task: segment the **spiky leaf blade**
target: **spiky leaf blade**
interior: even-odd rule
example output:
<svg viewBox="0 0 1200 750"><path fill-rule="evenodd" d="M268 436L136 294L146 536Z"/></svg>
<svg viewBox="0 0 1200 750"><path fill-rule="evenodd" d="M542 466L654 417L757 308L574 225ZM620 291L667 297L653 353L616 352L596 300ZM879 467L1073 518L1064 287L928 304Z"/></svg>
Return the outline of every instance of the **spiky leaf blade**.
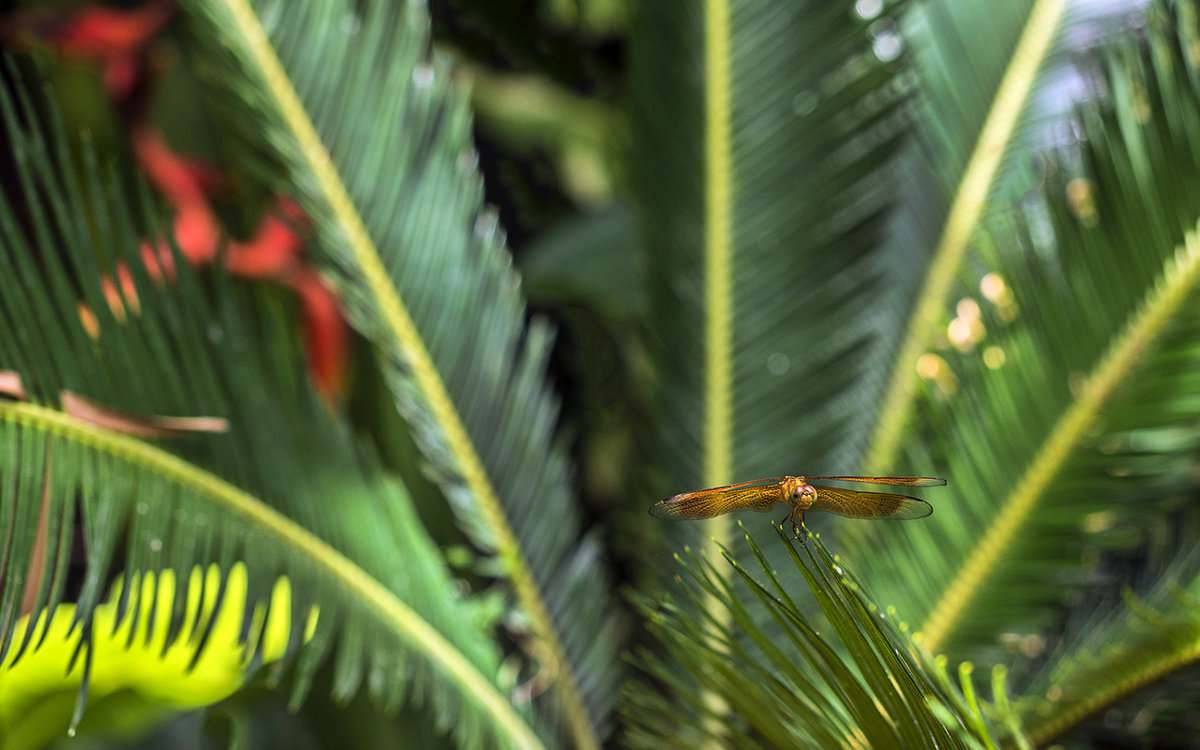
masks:
<svg viewBox="0 0 1200 750"><path fill-rule="evenodd" d="M342 297L350 322L374 343L390 387L461 524L477 545L494 554L531 632L523 639L536 665L553 678L536 703L552 721L562 721L577 747L592 747L606 731L619 673L614 658L622 633L594 536L583 533L565 450L554 434L558 405L543 379L551 336L543 323L526 324L518 279L509 266L496 216L481 209L481 190L469 139L470 118L465 97L452 80L447 63L429 53L428 16L420 4L324 2L285 3L229 1L184 3L198 26L200 47L234 113L230 120L245 146L260 153L263 177L290 187L312 220L318 258ZM583 683L582 665L603 665Z"/></svg>

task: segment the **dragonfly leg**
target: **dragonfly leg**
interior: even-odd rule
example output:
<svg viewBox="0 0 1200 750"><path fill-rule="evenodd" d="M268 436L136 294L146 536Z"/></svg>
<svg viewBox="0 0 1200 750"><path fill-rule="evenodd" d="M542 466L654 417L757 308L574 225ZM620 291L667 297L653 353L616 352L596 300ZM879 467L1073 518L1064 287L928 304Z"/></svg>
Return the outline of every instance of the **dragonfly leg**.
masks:
<svg viewBox="0 0 1200 750"><path fill-rule="evenodd" d="M801 532L804 528L804 515L802 510L797 506L793 506L790 512L785 518L781 520L781 526L784 521L790 521L792 526L793 532L797 539L801 541L802 545L806 544L806 538L807 534Z"/></svg>

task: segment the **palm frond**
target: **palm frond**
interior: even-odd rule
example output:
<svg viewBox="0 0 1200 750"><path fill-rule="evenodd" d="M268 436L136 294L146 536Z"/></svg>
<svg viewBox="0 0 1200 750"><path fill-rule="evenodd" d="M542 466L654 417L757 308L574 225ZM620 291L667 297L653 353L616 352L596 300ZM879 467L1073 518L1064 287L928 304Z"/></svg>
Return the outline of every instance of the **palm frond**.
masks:
<svg viewBox="0 0 1200 750"><path fill-rule="evenodd" d="M701 13L692 4L648 3L641 7L633 38L634 175L648 267L648 339L658 380L655 402L663 494L840 465L861 428L864 375L881 351L869 330L877 312L870 301L883 282L873 261L893 195L888 162L906 133L905 101L909 92L889 27L891 16L863 20L842 6L767 3L735 4L713 2ZM727 540L726 519L714 519L703 535Z"/></svg>
<svg viewBox="0 0 1200 750"><path fill-rule="evenodd" d="M301 700L322 657L337 647L335 690L344 699L366 682L387 706L414 695L466 746L538 746L528 719L502 692L499 657L477 608L457 599L443 561L420 524L404 490L320 403L305 377L293 332L293 314L271 290L242 288L221 275L201 280L176 254L173 279L142 265L138 238L155 236L148 200L132 206L115 178L103 179L88 150L77 160L61 136L48 142L37 134L62 129L41 119L29 93L36 85L25 78L17 89L18 104L0 92L0 108L22 188L0 206L1 368L22 374L32 402L0 401L0 470L7 541L1 650L23 651L38 644L31 626L20 644L12 642L27 587L33 586L33 612L51 611L63 601L67 557L75 523L82 525L88 566L74 614L85 644L111 572L133 576L174 571L180 581L170 602L122 596L122 617L145 622L160 607L169 607L167 646L181 637L196 565L215 563L225 572L241 561L247 570L242 640L254 643L262 626L249 615L270 602L277 579L286 575L292 587L286 656L273 670L294 666L293 700ZM220 414L232 425L228 434L192 436L168 447L93 425L56 407L64 388L136 414ZM305 624L312 610L320 612L310 638ZM227 606L222 582L213 610ZM205 648L206 634L190 645Z"/></svg>
<svg viewBox="0 0 1200 750"><path fill-rule="evenodd" d="M497 742L513 747L541 744L484 670L397 595L326 543L240 489L153 446L81 424L57 411L26 404L2 404L5 460L0 472L7 485L18 488L6 501L14 507L12 527L25 529L10 566L6 596L18 602L31 573L43 581L37 602L52 610L57 605L63 584L62 547L75 516L69 499L80 493L85 537L89 546L89 573L76 615L84 644L90 643L93 618L102 593L100 588L122 537L130 539L123 550L126 570L160 574L167 570L190 570L190 564L215 559L224 570L245 558L250 582L243 609L248 613L271 602L270 592L278 576L285 575L293 582L288 650L315 649L302 657L309 674L340 629L347 643L361 639L359 656L339 661L352 694L362 670L361 660L370 654L376 690L397 702L404 694L400 681L413 681L413 690L437 696L432 707L464 745L477 746ZM43 491L56 498L48 507L51 532L45 558L59 563L33 572L29 566L37 525L35 519ZM165 626L177 636L181 632L192 582L176 587L174 618ZM158 604L137 596L118 622L130 617L134 633ZM51 620L47 614L41 627L25 627L17 655L48 631ZM320 613L313 641L301 645L308 612L315 607ZM18 608L7 607L5 650L13 646ZM259 642L261 635L248 616L242 628L248 642ZM428 593L417 605L427 610L437 599ZM45 471L53 463L53 484L47 488ZM404 496L393 490L388 502L396 505Z"/></svg>
<svg viewBox="0 0 1200 750"><path fill-rule="evenodd" d="M1075 75L1074 56L1123 21L1110 19L1086 5L1059 0L1007 3L1002 7L970 0L916 4L904 18L905 37L913 48L914 67L920 77L920 142L901 167L907 187L893 223L894 282L892 292L901 296L904 317L882 323L897 339L896 353L865 462L865 474L893 474L917 393L917 360L937 342L942 315L957 284L972 241L1000 196L1010 199L1035 188L1041 173L1018 179L1030 156L1055 144L1055 125L1071 118L1069 110L1060 104L1065 80ZM913 247L932 247L932 261L920 279L908 270Z"/></svg>
<svg viewBox="0 0 1200 750"><path fill-rule="evenodd" d="M632 32L633 182L647 264L646 341L656 379L653 396L659 496L760 477L809 472L844 461L859 422L865 375L881 350L870 334L875 289L883 282L873 264L892 195L887 166L906 133L904 66L891 29L893 8L881 18L864 19L843 7L822 4L732 3L716 1L703 6L655 1L641 5ZM665 529L674 538L732 544L730 518L719 516L691 527ZM707 703L705 733L721 729L723 691L700 678L691 692Z"/></svg>
<svg viewBox="0 0 1200 750"><path fill-rule="evenodd" d="M468 138L470 122L465 96L453 84L445 61L430 58L426 10L421 4L284 3L186 2L199 31L200 53L233 113L229 120L247 152L261 154L264 178L293 190L312 221L319 259L343 299L349 319L375 345L390 387L460 522L476 544L495 555L528 628L527 646L550 685L536 704L556 722L560 716L577 747L592 747L603 733L615 696L620 629L594 536L582 536L565 452L554 434L557 405L543 378L551 334L543 324L525 325L523 305L495 217L480 209L481 191ZM585 683L580 673L585 664L592 673Z"/></svg>
<svg viewBox="0 0 1200 750"><path fill-rule="evenodd" d="M1108 56L1110 101L1083 109L1082 177L1071 168L1075 159L1068 151L1048 177L1046 199L988 238L999 247L982 247L962 295L974 298L974 286L987 277L978 330L987 336L927 358L930 379L921 400L922 428L910 451L913 462L945 465L957 502L942 504L929 523L904 527L905 550L864 561L862 577L891 601L905 600L932 647L964 654L995 644L995 624L1013 611L1023 612L1018 628L1037 627L1090 572L1078 553L1090 538L1088 519L1103 511L1101 530L1113 525L1136 530L1152 517L1147 501L1191 482L1187 459L1195 455L1194 439L1154 440L1152 434L1183 428L1195 414L1196 370L1194 339L1195 286L1200 277L1200 246L1195 235L1197 174L1192 163L1177 156L1196 152L1200 118L1194 72L1182 28L1170 23L1148 35L1144 44L1127 44ZM1132 439L1158 457L1130 464L1126 449ZM1153 476L1153 486L1138 474L1143 471Z"/></svg>
<svg viewBox="0 0 1200 750"><path fill-rule="evenodd" d="M1148 725L1153 714L1165 712L1196 691L1195 665L1200 656L1200 601L1196 596L1200 580L1196 576L1196 555L1188 553L1176 562L1143 597L1125 588L1121 602L1097 609L1098 615L1084 619L1065 640L1050 666L1033 681L1019 707L1033 740L1040 745L1057 740L1088 719L1104 716L1111 732L1113 711L1124 704L1135 703L1134 714L1141 714L1136 723ZM1158 707L1147 705L1150 701L1138 699L1138 691L1162 692L1162 685L1170 685L1175 675L1183 675L1170 690L1168 699L1157 698ZM1153 736L1141 730L1143 741L1152 741Z"/></svg>
<svg viewBox="0 0 1200 750"><path fill-rule="evenodd" d="M871 338L877 293L885 282L876 263L887 212L895 197L888 167L907 133L906 103L911 89L894 25L895 7L865 19L845 6L820 4L734 3L715 1L704 5L652 2L641 4L631 37L633 184L647 264L646 342L655 376L653 405L658 497L767 476L839 470L869 418L858 407L867 397L867 372L882 365L880 341ZM732 545L730 518L720 515L701 524L663 529L676 540ZM705 732L719 728L723 691L695 673L698 699L710 701ZM765 527L766 519L745 522Z"/></svg>
<svg viewBox="0 0 1200 750"><path fill-rule="evenodd" d="M670 600L658 605L641 603L670 660L647 650L635 653L635 661L666 686L683 689L677 663L700 665L732 710L727 715L717 714L692 691L683 690L683 705L666 705L651 687L633 691L626 707L632 742L640 746L661 746L664 742L692 746L723 737L737 737L737 747L859 747L882 748L937 747L992 747L1013 728L1019 729L1010 712L985 717L966 670L961 689L906 635L907 625L880 611L849 576L845 561L834 559L815 536L800 551L782 529L776 530L791 562L782 568L770 563L753 539L746 540L761 570L749 571L721 550L753 594L752 602L766 607L785 638L774 638L752 614L747 595L733 588L705 553L688 555L684 598L717 600L728 613L727 619L711 614L706 624ZM820 625L797 605L794 590L797 579L807 583L826 620ZM720 735L705 735L719 721Z"/></svg>

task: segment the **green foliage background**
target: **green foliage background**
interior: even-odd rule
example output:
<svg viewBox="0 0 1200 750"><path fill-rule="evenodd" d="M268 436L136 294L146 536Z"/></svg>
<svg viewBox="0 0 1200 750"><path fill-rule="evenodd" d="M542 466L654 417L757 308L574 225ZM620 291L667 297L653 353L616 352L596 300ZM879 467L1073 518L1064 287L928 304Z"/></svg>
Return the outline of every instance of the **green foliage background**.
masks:
<svg viewBox="0 0 1200 750"><path fill-rule="evenodd" d="M170 211L130 166L128 135L103 98L95 72L35 43L38 15L13 16L0 98L5 200L0 205L0 370L20 374L29 398L0 398L0 745L402 747L1194 747L1200 602L1196 504L1200 429L1200 31L1194 2L842 2L542 0L530 3L187 0L154 44L160 65L153 120L171 143L228 173L220 217L240 237L272 194L292 197L307 216L305 258L337 294L354 335L348 387L329 405L317 396L303 362L301 311L285 288L177 261L178 277L164 284L143 266L137 243L170 227ZM800 543L754 514L672 525L645 515L655 499L686 490L774 475L944 475L931 518L901 524L808 516L814 535ZM137 437L86 423L62 409L63 390L132 414L223 416L230 431L169 440ZM245 570L245 585L182 575L171 589L112 584L196 569ZM126 266L136 289L136 313L116 314L103 284ZM148 627L163 641L111 636L110 620ZM98 337L80 322L80 304L97 315Z"/></svg>

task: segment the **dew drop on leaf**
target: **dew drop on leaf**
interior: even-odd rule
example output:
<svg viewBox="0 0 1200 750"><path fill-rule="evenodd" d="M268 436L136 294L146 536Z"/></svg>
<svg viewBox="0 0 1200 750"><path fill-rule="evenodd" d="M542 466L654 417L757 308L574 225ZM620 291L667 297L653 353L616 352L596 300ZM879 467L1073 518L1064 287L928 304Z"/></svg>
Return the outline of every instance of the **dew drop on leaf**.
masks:
<svg viewBox="0 0 1200 750"><path fill-rule="evenodd" d="M875 18L882 12L883 8L882 0L857 0L854 7L855 12L862 20L871 20Z"/></svg>
<svg viewBox="0 0 1200 750"><path fill-rule="evenodd" d="M427 88L433 83L434 77L434 69L432 65L427 63L422 63L415 67L412 75L414 84L420 88Z"/></svg>
<svg viewBox="0 0 1200 750"><path fill-rule="evenodd" d="M768 356L767 361L767 368L770 373L774 375L783 375L789 369L790 361L787 355L781 352L775 352Z"/></svg>
<svg viewBox="0 0 1200 750"><path fill-rule="evenodd" d="M489 239L494 235L498 228L498 216L492 211L485 210L477 217L474 228L474 233L479 237L483 239Z"/></svg>
<svg viewBox="0 0 1200 750"><path fill-rule="evenodd" d="M818 95L810 90L805 90L795 95L792 101L792 109L794 113L800 116L805 116L811 114L816 108L819 101Z"/></svg>
<svg viewBox="0 0 1200 750"><path fill-rule="evenodd" d="M477 170L479 162L479 154L477 150L473 149L464 150L459 156L458 161L458 166L461 172L465 174L469 174L473 173Z"/></svg>
<svg viewBox="0 0 1200 750"><path fill-rule="evenodd" d="M892 31L886 31L876 36L873 43L873 50L877 58L882 62L890 62L898 58L903 50L903 42L900 36Z"/></svg>

